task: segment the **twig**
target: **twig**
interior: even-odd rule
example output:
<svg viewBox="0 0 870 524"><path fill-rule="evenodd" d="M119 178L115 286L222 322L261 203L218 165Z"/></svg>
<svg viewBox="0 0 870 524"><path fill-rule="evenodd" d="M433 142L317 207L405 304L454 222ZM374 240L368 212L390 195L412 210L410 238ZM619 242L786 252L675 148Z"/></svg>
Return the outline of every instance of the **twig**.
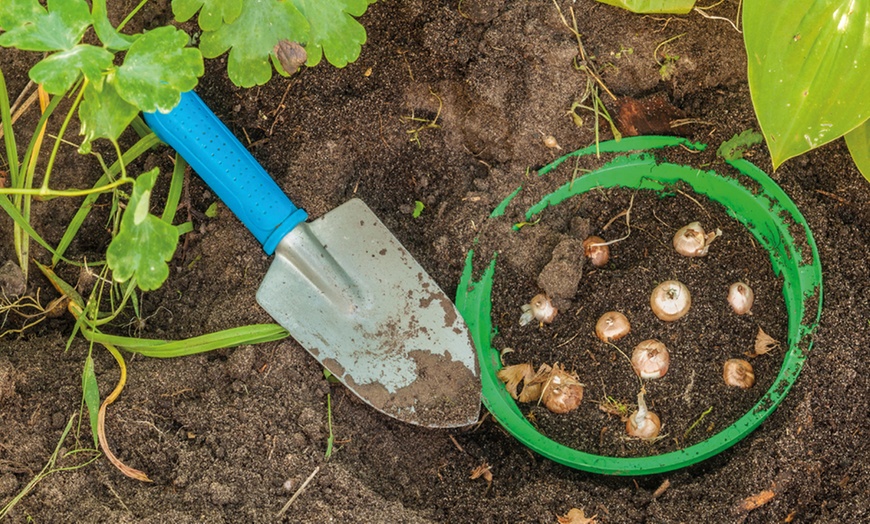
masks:
<svg viewBox="0 0 870 524"><path fill-rule="evenodd" d="M669 480L665 479L660 486L656 489L652 495L653 500L659 497L669 488L671 484Z"/></svg>
<svg viewBox="0 0 870 524"><path fill-rule="evenodd" d="M314 470L293 495L277 514L275 518L281 518L295 501L301 494L314 477L320 470L320 465L314 469Z"/></svg>
<svg viewBox="0 0 870 524"><path fill-rule="evenodd" d="M453 435L448 435L451 440L455 446L460 452L465 453L465 452L464 448L460 445Z"/></svg>
<svg viewBox="0 0 870 524"><path fill-rule="evenodd" d="M697 200L684 192L680 190L677 190L677 194L678 193L687 198L691 200L697 205L709 216L710 216L710 214L702 204Z"/></svg>

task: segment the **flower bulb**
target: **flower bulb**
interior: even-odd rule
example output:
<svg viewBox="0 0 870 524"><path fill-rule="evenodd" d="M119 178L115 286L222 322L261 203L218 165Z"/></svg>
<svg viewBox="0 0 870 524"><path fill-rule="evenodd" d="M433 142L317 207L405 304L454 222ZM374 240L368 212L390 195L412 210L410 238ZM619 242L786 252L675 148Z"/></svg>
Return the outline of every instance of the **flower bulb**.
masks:
<svg viewBox="0 0 870 524"><path fill-rule="evenodd" d="M755 381L754 371L751 365L748 361L740 359L730 359L725 362L723 372L723 379L727 385L747 389L753 386Z"/></svg>
<svg viewBox="0 0 870 524"><path fill-rule="evenodd" d="M708 252L709 246L716 237L721 236L721 230L718 229L714 232L706 233L700 223L695 221L679 229L673 239L673 244L676 251L682 255L689 257L698 257L705 256Z"/></svg>
<svg viewBox="0 0 870 524"><path fill-rule="evenodd" d="M521 308L523 312L519 322L521 326L525 326L534 319L538 320L541 323L551 323L559 311L554 307L546 294L538 294L531 300L529 304L525 304Z"/></svg>
<svg viewBox="0 0 870 524"><path fill-rule="evenodd" d="M596 267L603 267L609 260L609 247L603 238L596 236L590 236L583 241L584 254L589 260L592 265Z"/></svg>
<svg viewBox="0 0 870 524"><path fill-rule="evenodd" d="M663 343L657 340L651 339L642 342L635 347L631 357L631 363L637 375L644 379L657 379L664 375L668 371L670 360L669 351Z"/></svg>
<svg viewBox="0 0 870 524"><path fill-rule="evenodd" d="M752 312L750 311L754 301L754 292L748 285L742 282L736 282L730 286L727 299L732 308L736 314L741 315Z"/></svg>
<svg viewBox="0 0 870 524"><path fill-rule="evenodd" d="M620 339L630 332L630 323L625 315L616 311L609 311L600 317L596 325L595 329L597 337L604 342L615 341Z"/></svg>
<svg viewBox="0 0 870 524"><path fill-rule="evenodd" d="M691 297L688 288L680 282L675 280L670 280L661 283L654 290L651 296L650 302L652 310L657 317L664 321L673 321L682 317L688 312L691 305Z"/></svg>

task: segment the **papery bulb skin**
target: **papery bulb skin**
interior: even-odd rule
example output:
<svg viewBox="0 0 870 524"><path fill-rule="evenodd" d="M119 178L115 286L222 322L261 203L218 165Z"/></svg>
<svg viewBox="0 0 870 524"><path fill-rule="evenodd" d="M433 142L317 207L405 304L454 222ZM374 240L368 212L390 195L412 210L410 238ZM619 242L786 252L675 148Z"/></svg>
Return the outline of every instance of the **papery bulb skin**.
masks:
<svg viewBox="0 0 870 524"><path fill-rule="evenodd" d="M635 347L631 357L631 363L637 375L644 379L656 379L660 378L666 374L668 370L670 361L670 357L668 349L661 341L650 339L640 343Z"/></svg>
<svg viewBox="0 0 870 524"><path fill-rule="evenodd" d="M751 314L751 309L754 302L754 292L748 285L742 282L736 282L730 286L727 299L734 312L738 315Z"/></svg>
<svg viewBox="0 0 870 524"><path fill-rule="evenodd" d="M596 324L596 335L602 342L612 342L620 339L627 335L630 331L630 324L626 316L620 312L614 311L610 311L601 316Z"/></svg>
<svg viewBox="0 0 870 524"><path fill-rule="evenodd" d="M680 319L688 313L691 305L691 296L687 287L679 281L674 280L670 280L660 283L653 291L650 300L651 307L655 315L660 319L664 321L674 321Z"/></svg>
<svg viewBox="0 0 870 524"><path fill-rule="evenodd" d="M596 236L590 236L583 241L584 255L594 267L602 267L606 265L610 258L609 247L603 238Z"/></svg>

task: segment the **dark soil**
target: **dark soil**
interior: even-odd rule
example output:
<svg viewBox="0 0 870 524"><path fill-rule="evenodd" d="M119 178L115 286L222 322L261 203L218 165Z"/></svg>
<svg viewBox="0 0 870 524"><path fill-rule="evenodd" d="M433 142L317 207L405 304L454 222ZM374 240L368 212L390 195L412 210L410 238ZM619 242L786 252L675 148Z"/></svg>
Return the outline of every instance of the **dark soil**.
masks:
<svg viewBox="0 0 870 524"><path fill-rule="evenodd" d="M868 520L868 379L858 370L870 337L870 186L855 168L841 139L783 165L772 176L803 212L818 244L824 273L824 312L803 372L781 406L751 435L730 449L695 466L666 474L634 478L606 477L567 468L530 452L483 412L480 424L466 431L426 430L387 418L323 377L320 365L291 339L171 360L127 356L128 384L105 418L109 442L124 463L149 473L152 484L127 479L103 457L84 467L51 474L15 506L10 522L270 522L310 475L311 482L282 518L288 522L554 522L574 506L606 523L664 522L860 522ZM359 60L340 71L325 64L251 90L236 89L225 76L226 56L209 62L198 92L245 143L291 197L315 218L355 196L363 199L452 297L467 253L493 207L555 156L595 142L591 113L578 128L566 112L583 93L587 77L575 68L578 45L550 0L473 0L438 2L384 0L373 5L361 20L369 35ZM741 36L725 22L698 16L644 17L586 0L558 2L565 13L573 6L583 43L609 89L618 97L661 96L696 123L679 129L690 138L715 146L747 128L758 129L747 85ZM163 288L140 299L144 324L119 321L111 330L150 338L179 339L241 325L271 321L253 297L270 262L255 240L225 207L212 219L203 214L216 198L192 173L180 218L195 223L172 262L172 275ZM74 325L64 316L0 341L0 501L11 501L45 465L81 401L81 370L90 347L79 335L64 349ZM90 187L100 171L96 161L64 146L52 182L60 187ZM61 199L34 203L33 226L55 245L79 203ZM109 241L104 227L108 209L97 208L67 254L76 259L100 260ZM39 57L2 49L0 63L13 99L25 88L27 70ZM92 445L88 429L76 427L63 444L59 468L84 463L91 455L63 453ZM140 30L170 21L169 0L147 3L127 28ZM112 357L96 345L92 353L103 399L120 376ZM156 194L168 188L169 151L158 148L129 169L137 173L159 165L162 175ZM627 255L618 255L610 268L588 273L579 296L607 283L608 270L630 272ZM653 53L660 42L684 33L665 50L678 58L665 80ZM0 217L0 261L13 259L10 219ZM716 249L742 254L748 247L730 227ZM33 273L28 284L45 302L56 296L47 281ZM774 496L751 513L738 509L743 500L770 489ZM335 448L327 462L327 394L331 397ZM22 145L37 116L33 108L15 125ZM763 144L749 151L753 162L770 173L770 158ZM738 1L727 0L711 13L733 19ZM111 2L115 23L138 2ZM646 302L630 303L627 292L615 306L639 314ZM473 469L488 463L493 481L469 478ZM56 271L75 282L78 269L60 264ZM563 149L548 150L541 138L553 135ZM438 127L422 128L412 117L437 119ZM604 92L601 99L614 115L618 105ZM591 214L597 229L612 213ZM609 362L603 348L589 346L601 362ZM520 304L504 306L513 324ZM412 218L416 200L426 205L420 218ZM34 248L33 258L49 263L47 252ZM770 333L782 340L782 329L775 320ZM78 144L74 124L64 138ZM694 203L681 202L684 213L696 211ZM601 139L611 138L607 124L600 126ZM654 497L653 493L667 480L670 488ZM630 400L630 392L607 391ZM742 258L728 268L740 272ZM590 389L590 401L604 392Z"/></svg>

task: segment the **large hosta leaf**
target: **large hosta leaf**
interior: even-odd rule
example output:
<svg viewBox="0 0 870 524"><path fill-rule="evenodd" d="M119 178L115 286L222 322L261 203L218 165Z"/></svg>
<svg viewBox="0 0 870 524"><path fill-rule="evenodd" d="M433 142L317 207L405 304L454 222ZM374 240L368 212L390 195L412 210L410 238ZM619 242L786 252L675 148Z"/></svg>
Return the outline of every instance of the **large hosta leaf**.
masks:
<svg viewBox="0 0 870 524"><path fill-rule="evenodd" d="M745 0L743 17L744 37L748 58L748 77L753 104L775 168L788 159L820 146L845 134L870 118L870 36L870 2L863 0Z"/></svg>
<svg viewBox="0 0 870 524"><path fill-rule="evenodd" d="M845 135L847 146L855 163L865 178L870 182L870 119L858 127Z"/></svg>

